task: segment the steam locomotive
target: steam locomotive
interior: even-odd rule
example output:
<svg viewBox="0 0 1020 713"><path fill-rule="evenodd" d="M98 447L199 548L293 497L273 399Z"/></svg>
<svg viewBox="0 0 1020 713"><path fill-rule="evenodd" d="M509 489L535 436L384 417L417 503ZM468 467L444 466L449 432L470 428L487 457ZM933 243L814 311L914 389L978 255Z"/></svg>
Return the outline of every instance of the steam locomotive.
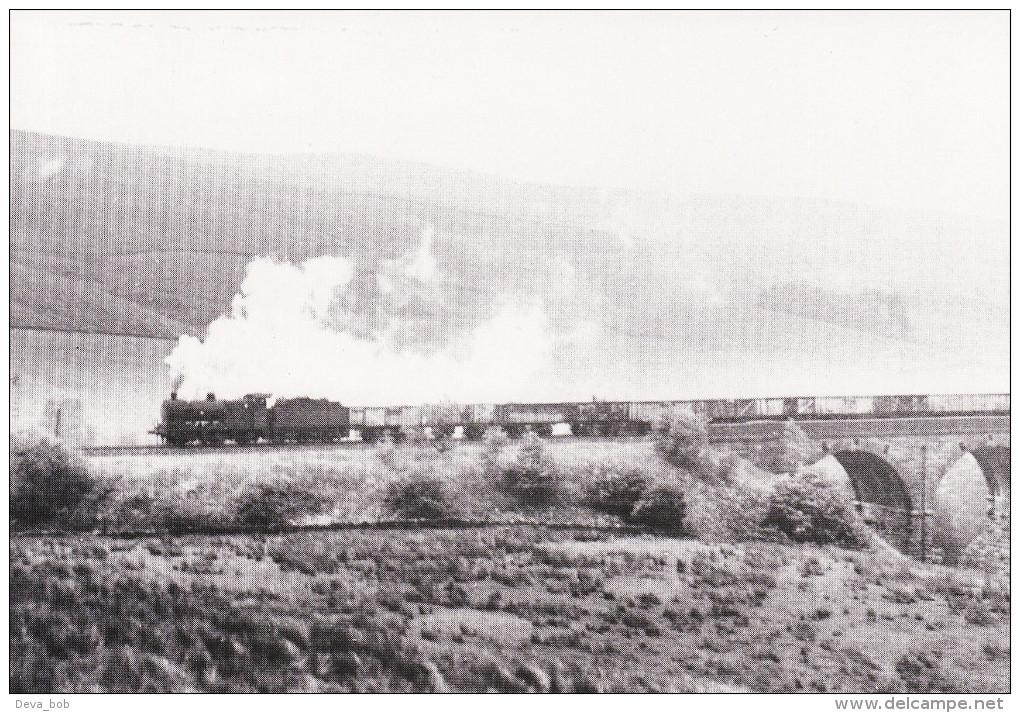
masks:
<svg viewBox="0 0 1020 713"><path fill-rule="evenodd" d="M819 397L670 401L475 404L461 405L451 403L393 407L347 407L335 401L306 398L277 399L270 407L268 394L250 394L235 400L218 400L212 392L203 400L180 400L175 393L162 406L161 422L151 431L172 447L184 447L193 444L217 446L230 442L243 446L262 441L277 443L330 443L358 436L367 443L388 437L399 440L411 432L428 433L437 438L454 436L458 429L466 439L479 440L490 426L501 426L510 438L518 438L530 430L541 436L550 436L557 424L568 424L573 436L641 436L673 412L688 411L710 422L835 418L888 418L920 415L1010 413L1010 394L967 395Z"/></svg>

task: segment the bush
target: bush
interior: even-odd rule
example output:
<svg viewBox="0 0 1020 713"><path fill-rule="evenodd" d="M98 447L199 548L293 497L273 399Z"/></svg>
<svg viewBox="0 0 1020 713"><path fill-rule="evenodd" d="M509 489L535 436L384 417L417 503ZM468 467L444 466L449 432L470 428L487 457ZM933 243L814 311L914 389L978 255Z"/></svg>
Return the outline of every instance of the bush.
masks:
<svg viewBox="0 0 1020 713"><path fill-rule="evenodd" d="M387 432L382 439L378 441L374 447L374 452L377 458L389 469L395 471L404 471L408 466L407 459L401 456L391 435Z"/></svg>
<svg viewBox="0 0 1020 713"><path fill-rule="evenodd" d="M584 499L584 504L596 510L620 517L625 519L629 518L642 495L649 486L649 479L643 469L635 466L619 468L607 463L595 463L590 465L586 480L587 484Z"/></svg>
<svg viewBox="0 0 1020 713"><path fill-rule="evenodd" d="M682 495L684 533L706 540L726 541L754 539L759 536L759 528L766 511L765 494L771 489L774 477L734 454L721 455L710 448L705 421L688 412L678 412L672 414L659 425L653 434L655 450L666 463L675 468L675 483L668 487Z"/></svg>
<svg viewBox="0 0 1020 713"><path fill-rule="evenodd" d="M386 505L395 514L404 518L430 520L447 519L457 516L459 512L455 499L446 482L432 473L426 471L413 473L405 478L390 485L386 495Z"/></svg>
<svg viewBox="0 0 1020 713"><path fill-rule="evenodd" d="M237 506L248 476L244 473L217 469L200 482L194 483L194 474L178 469L170 471L160 470L145 477L125 481L110 506L103 509L100 517L108 530L155 529L177 532L203 531L212 528L228 528L236 525Z"/></svg>
<svg viewBox="0 0 1020 713"><path fill-rule="evenodd" d="M102 486L102 481L90 472L81 458L65 449L61 444L42 438L23 436L11 436L10 518L20 524L33 526L58 522L64 525L83 523L91 518L100 503L108 494Z"/></svg>
<svg viewBox="0 0 1020 713"><path fill-rule="evenodd" d="M794 542L823 544L832 543L856 549L865 547L869 539L866 528L857 515L851 496L840 483L827 479L818 470L804 469L777 483L768 501L768 509L762 527L776 531Z"/></svg>
<svg viewBox="0 0 1020 713"><path fill-rule="evenodd" d="M1004 515L994 519L989 519L984 522L976 537L966 547L957 559L960 566L978 569L992 575L1008 575L1010 567L1010 523L1008 503Z"/></svg>
<svg viewBox="0 0 1020 713"><path fill-rule="evenodd" d="M319 501L311 492L300 484L282 481L278 483L262 483L247 487L238 500L235 522L238 526L260 530L271 530L280 529L293 525L296 519L311 512L318 507Z"/></svg>
<svg viewBox="0 0 1020 713"><path fill-rule="evenodd" d="M713 461L709 447L705 422L695 415L687 412L677 412L672 414L659 424L653 434L655 449L667 463L696 475L706 477L714 475Z"/></svg>
<svg viewBox="0 0 1020 713"><path fill-rule="evenodd" d="M822 455L818 445L808 437L801 427L791 419L784 424L782 435L778 441L766 445L754 463L759 467L778 474L795 472L799 468L815 461Z"/></svg>
<svg viewBox="0 0 1020 713"><path fill-rule="evenodd" d="M522 505L536 507L552 505L559 502L563 493L563 486L560 475L555 467L545 456L543 441L534 433L530 431L521 444L516 458L510 464L503 467L499 477L499 485L501 490L515 499Z"/></svg>
<svg viewBox="0 0 1020 713"><path fill-rule="evenodd" d="M728 542L754 540L760 537L760 527L767 511L767 496L763 494L760 484L745 479L730 483L709 484L700 479L681 473L686 501L686 527L691 535L705 541Z"/></svg>
<svg viewBox="0 0 1020 713"><path fill-rule="evenodd" d="M504 429L498 426L494 426L487 429L483 437L483 445L481 456L483 468L488 475L497 475L508 462L507 451L510 441Z"/></svg>
<svg viewBox="0 0 1020 713"><path fill-rule="evenodd" d="M671 534L688 534L685 525L686 505L683 490L676 484L661 484L644 493L634 507L630 517L631 521Z"/></svg>

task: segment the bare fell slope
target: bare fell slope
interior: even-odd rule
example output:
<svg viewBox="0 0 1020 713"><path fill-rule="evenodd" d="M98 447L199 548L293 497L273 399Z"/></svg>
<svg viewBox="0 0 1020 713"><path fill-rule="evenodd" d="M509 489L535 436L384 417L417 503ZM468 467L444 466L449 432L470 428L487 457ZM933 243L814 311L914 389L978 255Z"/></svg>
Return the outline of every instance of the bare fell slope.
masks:
<svg viewBox="0 0 1020 713"><path fill-rule="evenodd" d="M590 216L581 215L583 228L571 227L566 221L579 216L561 215L542 205L571 206L579 202L563 200L571 191L562 188L551 202L540 187L531 195L506 183L488 181L488 185L456 172L347 156L325 157L275 157L133 147L13 131L11 135L12 171L12 262L26 269L12 279L18 304L14 327L60 326L118 333L128 331L173 338L185 330L196 334L227 309L242 280L246 264L256 255L297 262L324 254L350 256L366 269L417 247L425 226L462 237L475 256L448 265L453 272L488 271L509 275L511 271L485 257L494 247L505 246L504 252L535 252L528 247L566 236L573 245L591 237ZM91 285L96 303L80 304L80 310L103 314L98 324L81 325L65 286L51 288L45 281L50 274L53 282L79 281Z"/></svg>
<svg viewBox="0 0 1020 713"><path fill-rule="evenodd" d="M297 262L320 255L343 255L357 266L350 307L368 331L397 320L406 325L406 348L428 352L473 329L505 302L541 302L557 344L555 368L566 384L581 367L604 387L603 397L721 396L798 388L780 378L825 364L836 374L857 374L857 380L833 385L834 390L852 389L878 371L907 379L914 363L935 363L931 373L1004 373L1008 355L1007 229L973 220L805 200L719 196L670 197L624 191L531 184L431 166L353 155L277 156L131 146L11 131L11 196L12 326L135 335L171 340L185 333L201 336L209 322L227 312L254 256ZM377 277L387 262L415 252L427 232L441 276L429 292L396 299L381 292ZM749 365L766 365L747 378Z"/></svg>

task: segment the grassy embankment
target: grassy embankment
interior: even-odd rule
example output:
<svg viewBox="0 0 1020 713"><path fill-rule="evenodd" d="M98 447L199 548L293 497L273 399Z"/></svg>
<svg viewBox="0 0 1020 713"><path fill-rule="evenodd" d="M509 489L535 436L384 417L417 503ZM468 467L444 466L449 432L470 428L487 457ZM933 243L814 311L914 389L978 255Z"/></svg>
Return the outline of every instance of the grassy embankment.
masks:
<svg viewBox="0 0 1020 713"><path fill-rule="evenodd" d="M246 463L241 456L197 456L177 472L140 460L129 473L110 460L79 511L65 509L44 516L45 526L160 530L140 538L67 533L11 541L11 691L624 690L1003 691L1009 688L1009 581L1000 573L918 564L864 534L835 491L804 476L796 482L710 453L683 434L666 444L507 444L499 440L444 452L419 444ZM272 528L295 522L355 522L405 517L482 519L497 524L481 529L380 530L207 536L182 532L205 523ZM645 534L559 530L514 521L645 525Z"/></svg>

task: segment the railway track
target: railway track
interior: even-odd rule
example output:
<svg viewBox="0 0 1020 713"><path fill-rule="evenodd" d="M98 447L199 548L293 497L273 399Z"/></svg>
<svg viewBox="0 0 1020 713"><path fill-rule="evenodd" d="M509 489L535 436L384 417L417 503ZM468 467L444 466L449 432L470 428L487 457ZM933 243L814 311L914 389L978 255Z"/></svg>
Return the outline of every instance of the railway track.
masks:
<svg viewBox="0 0 1020 713"><path fill-rule="evenodd" d="M87 446L80 449L83 454L89 457L143 456L150 455L177 456L241 453L261 453L295 451L321 451L344 450L354 448L367 448L378 445L380 441L370 442L358 440L346 440L332 443L280 443L264 442L252 445L190 446L182 448L160 445L116 446ZM623 436L601 437L560 435L542 438L546 441L554 442L595 443L634 442L644 436ZM482 442L457 438L451 442L456 445Z"/></svg>
<svg viewBox="0 0 1020 713"><path fill-rule="evenodd" d="M714 442L746 438L748 434L764 430L774 431L787 421L794 420L813 437L826 437L844 431L851 435L858 435L862 428L886 432L909 427L915 430L932 423L945 422L958 432L961 423L1009 417L1009 411L992 411L987 413L967 412L944 414L924 414L908 416L891 416L876 418L866 415L852 415L836 418L780 417L738 421L714 421L707 425L710 437ZM215 453L228 453L331 450L369 447L379 442L363 441L359 439L346 439L331 443L286 443L262 442L250 445L198 445L182 447L159 445L119 446L86 446L81 448L82 454L91 457L162 455L193 455ZM645 437L640 435L598 436L559 434L542 438L548 441L593 442L632 442ZM458 437L452 440L453 444L480 443Z"/></svg>
<svg viewBox="0 0 1020 713"><path fill-rule="evenodd" d="M197 446L177 447L158 445L124 446L90 446L81 448L82 453L91 457L133 456L156 455L196 455L218 453L267 452L295 450L332 450L365 447L373 444L357 440L334 443L309 443L303 444L289 443L281 444L268 442L250 445Z"/></svg>

